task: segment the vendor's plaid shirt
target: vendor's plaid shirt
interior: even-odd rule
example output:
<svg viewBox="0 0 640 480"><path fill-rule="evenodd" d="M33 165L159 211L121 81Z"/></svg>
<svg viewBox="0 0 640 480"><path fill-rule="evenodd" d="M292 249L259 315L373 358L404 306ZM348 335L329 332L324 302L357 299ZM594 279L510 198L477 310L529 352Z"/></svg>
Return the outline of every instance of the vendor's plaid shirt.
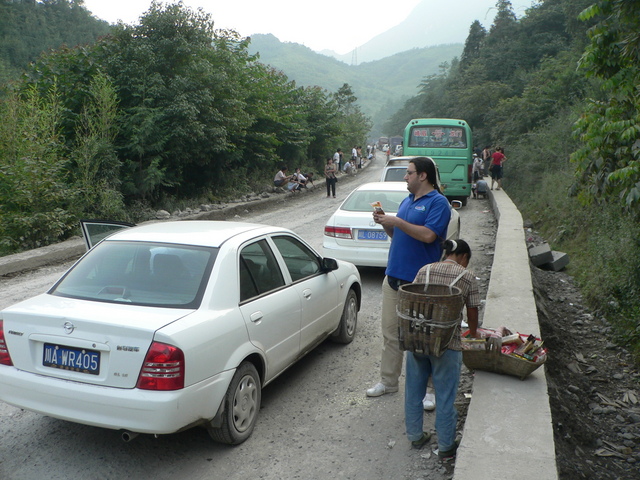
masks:
<svg viewBox="0 0 640 480"><path fill-rule="evenodd" d="M480 303L480 296L476 279L473 273L460 265L452 261L444 261L431 264L429 279L429 284L435 284L450 285L462 272L466 272L454 286L460 288L467 308L479 307ZM452 350L462 350L460 331L460 322L459 322L448 348ZM426 283L426 276L427 264L418 271L413 283ZM462 321L462 314L459 321Z"/></svg>

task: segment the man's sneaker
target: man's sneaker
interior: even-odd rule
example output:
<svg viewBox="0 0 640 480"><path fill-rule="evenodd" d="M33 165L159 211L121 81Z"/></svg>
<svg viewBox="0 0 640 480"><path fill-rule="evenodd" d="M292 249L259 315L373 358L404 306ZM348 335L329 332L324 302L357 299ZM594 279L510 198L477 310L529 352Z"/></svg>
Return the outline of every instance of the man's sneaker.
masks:
<svg viewBox="0 0 640 480"><path fill-rule="evenodd" d="M426 394L423 400L423 404L424 410L428 411L432 411L435 410L436 406L436 402L435 395L431 393L426 393Z"/></svg>
<svg viewBox="0 0 640 480"><path fill-rule="evenodd" d="M419 440L413 441L411 443L411 447L414 449L419 449L423 448L426 443L430 441L431 435L432 434L425 432L424 431L422 436Z"/></svg>
<svg viewBox="0 0 640 480"><path fill-rule="evenodd" d="M381 383L377 383L377 384L370 388L366 391L366 395L370 397L376 397L384 395L384 394L398 392L398 387L388 387Z"/></svg>

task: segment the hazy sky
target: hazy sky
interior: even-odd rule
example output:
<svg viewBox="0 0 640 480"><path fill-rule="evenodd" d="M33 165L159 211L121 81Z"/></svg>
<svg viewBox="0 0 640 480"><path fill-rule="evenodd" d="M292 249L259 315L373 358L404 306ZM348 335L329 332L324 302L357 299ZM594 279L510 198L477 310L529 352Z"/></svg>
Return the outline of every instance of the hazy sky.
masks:
<svg viewBox="0 0 640 480"><path fill-rule="evenodd" d="M340 54L348 53L380 33L402 22L421 0L318 0L314 1L294 0L183 0L184 4L194 9L201 8L212 15L215 28L231 28L246 37L256 33L271 33L282 41L299 43L317 51L328 49ZM121 20L128 24L135 24L143 13L148 10L152 0L85 0L84 4L95 16L111 23ZM454 15L458 12L478 11L478 20L485 26L489 27L495 15L496 0L446 0ZM523 16L526 8L532 4L532 0L511 0L517 17ZM465 41L468 31L461 33L460 43ZM444 0L427 0L440 3Z"/></svg>

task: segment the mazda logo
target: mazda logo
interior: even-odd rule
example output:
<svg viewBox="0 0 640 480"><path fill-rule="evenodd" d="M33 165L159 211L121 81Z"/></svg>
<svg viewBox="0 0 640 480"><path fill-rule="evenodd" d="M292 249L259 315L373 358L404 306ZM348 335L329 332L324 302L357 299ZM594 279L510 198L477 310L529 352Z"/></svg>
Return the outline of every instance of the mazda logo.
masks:
<svg viewBox="0 0 640 480"><path fill-rule="evenodd" d="M65 333L70 334L75 330L75 326L70 322L69 321L65 322L63 326Z"/></svg>

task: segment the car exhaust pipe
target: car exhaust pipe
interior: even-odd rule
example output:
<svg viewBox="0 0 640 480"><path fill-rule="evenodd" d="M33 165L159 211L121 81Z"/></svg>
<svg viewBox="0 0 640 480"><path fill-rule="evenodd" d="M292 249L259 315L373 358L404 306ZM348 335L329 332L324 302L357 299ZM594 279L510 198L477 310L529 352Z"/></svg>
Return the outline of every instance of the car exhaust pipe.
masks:
<svg viewBox="0 0 640 480"><path fill-rule="evenodd" d="M139 433L132 432L128 431L123 431L121 435L122 440L127 443L131 441L136 438L139 434Z"/></svg>

